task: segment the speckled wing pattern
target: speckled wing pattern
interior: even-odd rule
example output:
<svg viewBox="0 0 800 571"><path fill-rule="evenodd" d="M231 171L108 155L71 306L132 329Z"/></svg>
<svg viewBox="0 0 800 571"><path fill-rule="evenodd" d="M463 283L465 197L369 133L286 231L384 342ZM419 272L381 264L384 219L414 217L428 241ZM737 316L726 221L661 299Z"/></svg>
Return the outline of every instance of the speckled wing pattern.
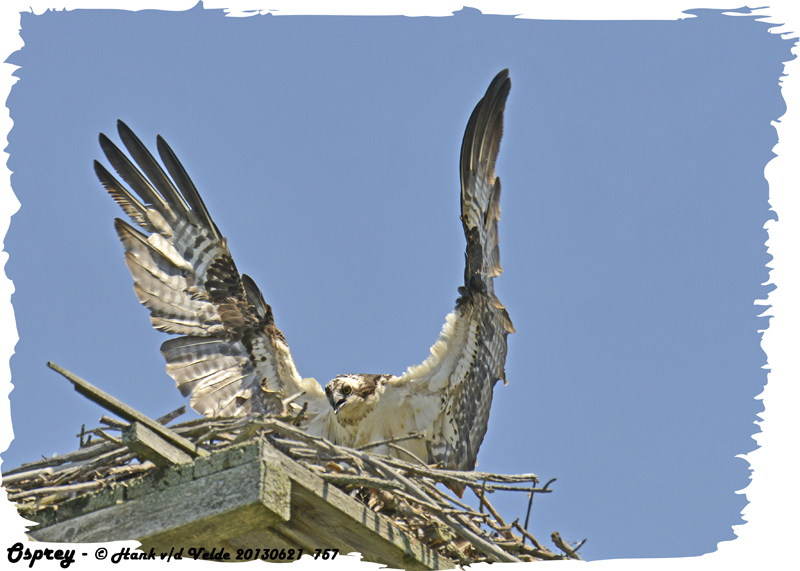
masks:
<svg viewBox="0 0 800 571"><path fill-rule="evenodd" d="M431 424L421 418L430 407L437 410L427 441L429 463L440 462L445 469L474 470L479 448L486 433L494 386L499 379L505 381L506 338L514 329L506 309L495 295L493 281L502 271L499 259L498 223L500 216L500 180L495 175L495 165L503 129L503 111L511 85L507 69L495 77L470 117L463 139L460 164L461 178L461 219L467 242L466 254L465 283L460 288L455 310L448 316L440 336L426 361L387 383L399 389L405 386L412 387L418 401L427 396L427 401L436 400L435 405L412 407L416 412L418 426Z"/></svg>
<svg viewBox="0 0 800 571"><path fill-rule="evenodd" d="M134 280L134 289L139 301L149 309L154 327L167 333L179 335L163 343L161 350L167 361L167 370L184 396L191 395L191 405L197 412L209 416L230 416L249 413L281 412L280 399L300 391L302 382L294 364L283 334L275 325L272 311L255 284L248 276L239 274L223 237L212 220L194 185L172 150L159 135L157 142L158 152L169 174L165 171L131 130L119 120L118 130L121 140L136 165L106 135L100 134L100 144L110 164L133 192L120 182L100 163L95 160L95 171L106 190L128 215L136 227L116 218L115 227L125 250L125 260Z"/></svg>

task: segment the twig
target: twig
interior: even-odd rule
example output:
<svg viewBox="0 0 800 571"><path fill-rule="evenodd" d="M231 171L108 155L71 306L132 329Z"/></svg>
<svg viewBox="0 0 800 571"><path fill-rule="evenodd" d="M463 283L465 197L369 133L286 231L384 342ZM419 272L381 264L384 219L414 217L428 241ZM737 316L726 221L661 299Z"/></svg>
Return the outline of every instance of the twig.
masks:
<svg viewBox="0 0 800 571"><path fill-rule="evenodd" d="M492 493L496 491L509 491L530 492L532 491L536 493L552 493L553 490L548 489L544 488L535 488L519 486L511 486L500 484L487 484L485 487L485 493Z"/></svg>
<svg viewBox="0 0 800 571"><path fill-rule="evenodd" d="M552 540L568 557L573 559L582 560L582 558L576 552L578 548L573 548L566 544L560 536L559 532L555 531L550 535ZM582 546L586 540L584 539L578 547Z"/></svg>
<svg viewBox="0 0 800 571"><path fill-rule="evenodd" d="M89 473L96 469L97 467L124 456L127 452L126 448L117 448L107 453L101 455L90 461L81 464L70 470L66 470L61 476L52 481L52 485L59 485L63 482L73 481L79 478L84 474Z"/></svg>
<svg viewBox="0 0 800 571"><path fill-rule="evenodd" d="M516 529L523 535L523 539L527 538L531 541L534 547L540 550L546 550L538 541L535 537L519 524L519 520L517 518L511 525Z"/></svg>
<svg viewBox="0 0 800 571"><path fill-rule="evenodd" d="M470 486L476 486L483 480L494 482L509 482L507 483L538 481L537 477L532 474L514 476L479 472L469 472L437 469L410 463L396 458L381 458L387 464L401 469L409 475L428 477L441 482L454 482ZM498 490L521 491L529 492L532 488L486 484L486 491L491 492ZM542 489L537 491L545 493L549 490Z"/></svg>
<svg viewBox="0 0 800 571"><path fill-rule="evenodd" d="M395 443L412 439L420 439L425 437L425 432L419 433L412 432L405 436L397 437L392 438L374 442L368 444L355 449L359 451L363 451L386 444ZM424 465L426 463L420 462Z"/></svg>
<svg viewBox="0 0 800 571"><path fill-rule="evenodd" d="M111 418L104 415L99 419L100 422L109 426L113 428L121 430L131 425L127 422L117 419Z"/></svg>
<svg viewBox="0 0 800 571"><path fill-rule="evenodd" d="M536 482L532 483L532 488L530 492L525 521L524 530L527 532L532 505L534 494L535 483ZM526 536L523 533L523 543L524 545Z"/></svg>
<svg viewBox="0 0 800 571"><path fill-rule="evenodd" d="M499 540L498 544L510 551L517 553L525 554L545 560L562 560L566 558L566 556L554 553L546 549L541 550L523 544L519 541Z"/></svg>
<svg viewBox="0 0 800 571"><path fill-rule="evenodd" d="M100 452L104 452L116 447L112 443L99 443L68 453L58 456L54 456L40 460L20 465L20 466L5 473L5 475L15 474L36 468L54 466L58 466L67 463L92 458Z"/></svg>
<svg viewBox="0 0 800 571"><path fill-rule="evenodd" d="M463 525L448 515L443 515L442 519L464 537L482 549L487 555L496 560L502 562L518 562L519 559L505 552L467 528ZM406 489L422 500L430 503L430 498L423 492L412 482L405 477L394 471L377 459L370 458L363 453L356 452L356 454L362 454L362 462L371 464L377 468L388 477L396 479L405 485Z"/></svg>
<svg viewBox="0 0 800 571"><path fill-rule="evenodd" d="M415 495L403 491L402 487L398 485L396 490L393 493L413 502L418 505L435 514L441 514L445 513L445 509L431 501L427 501L419 498Z"/></svg>
<svg viewBox="0 0 800 571"><path fill-rule="evenodd" d="M421 465L426 465L424 461L414 454L408 450L397 445L393 443L388 443L389 447L407 455L418 462Z"/></svg>
<svg viewBox="0 0 800 571"><path fill-rule="evenodd" d="M420 475L435 474L443 478L452 478L461 480L471 485L476 485L483 480L490 482L507 483L524 483L535 481L538 483L538 477L534 474L508 475L474 471L470 472L464 471L438 469L429 466L425 468L394 458L384 459L385 463L396 466L403 469L407 468L416 472L426 472ZM530 488L525 488L526 491Z"/></svg>
<svg viewBox="0 0 800 571"><path fill-rule="evenodd" d="M27 481L43 479L51 476L54 472L53 467L47 467L41 469L15 473L10 475L6 474L3 475L2 484L3 487L7 487Z"/></svg>
<svg viewBox="0 0 800 571"><path fill-rule="evenodd" d="M77 484L62 486L58 486L46 487L30 490L16 494L9 494L7 499L14 501L32 496L50 493L65 494L70 494L74 492L91 490L97 488L104 487L115 480L113 477L108 480L99 480Z"/></svg>
<svg viewBox="0 0 800 571"><path fill-rule="evenodd" d="M440 504L447 505L451 503L465 510L471 509L471 507L452 496L441 491L431 482L424 480L420 480L420 482L430 496L436 498Z"/></svg>
<svg viewBox="0 0 800 571"><path fill-rule="evenodd" d="M474 486L470 486L472 490L480 499L481 497L487 509L494 519L504 528L510 531L510 527L503 519L484 495L479 495ZM513 534L509 531L506 531L502 534L509 539L513 538Z"/></svg>
<svg viewBox="0 0 800 571"><path fill-rule="evenodd" d="M100 417L100 422L118 430L121 430L130 426L130 423L123 420L119 420L118 418L112 418L108 416L104 415Z"/></svg>
<svg viewBox="0 0 800 571"><path fill-rule="evenodd" d="M372 477L341 474L324 473L319 475L324 480L333 484L391 490L401 490L400 486L394 483L381 479Z"/></svg>
<svg viewBox="0 0 800 571"><path fill-rule="evenodd" d="M107 441L121 446L122 442L121 439L112 436L108 434L101 429L97 428L92 430L92 432Z"/></svg>
<svg viewBox="0 0 800 571"><path fill-rule="evenodd" d="M291 423L294 426L298 426L303 418L308 408L308 401L303 403L303 404L300 410L295 416Z"/></svg>
<svg viewBox="0 0 800 571"><path fill-rule="evenodd" d="M491 517L489 514L477 514L472 510L457 510L450 508L446 509L443 509L442 512L448 514L460 516L464 516L481 519L485 519Z"/></svg>
<svg viewBox="0 0 800 571"><path fill-rule="evenodd" d="M185 404L177 409L163 416L156 419L156 423L157 422L162 425L166 425L173 420L186 413L186 409Z"/></svg>

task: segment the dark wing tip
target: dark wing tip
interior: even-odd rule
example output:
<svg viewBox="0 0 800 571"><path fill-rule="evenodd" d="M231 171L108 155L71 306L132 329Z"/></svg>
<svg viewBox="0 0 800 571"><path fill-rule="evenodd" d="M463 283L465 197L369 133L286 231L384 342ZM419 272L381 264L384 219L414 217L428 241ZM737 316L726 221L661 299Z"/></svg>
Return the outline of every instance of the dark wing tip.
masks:
<svg viewBox="0 0 800 571"><path fill-rule="evenodd" d="M492 83L496 83L494 82L500 83L505 81L505 80L509 79L509 68L506 68L497 73L497 74L493 80Z"/></svg>
<svg viewBox="0 0 800 571"><path fill-rule="evenodd" d="M131 151L131 147L135 145L144 149L144 145L131 129L121 120L117 120L117 130L121 140L130 153ZM137 158L137 164L139 161Z"/></svg>
<svg viewBox="0 0 800 571"><path fill-rule="evenodd" d="M101 132L98 136L99 143L103 151L107 155L106 149L114 145L112 141L105 134Z"/></svg>
<svg viewBox="0 0 800 571"><path fill-rule="evenodd" d="M196 214L218 239L222 238L218 228L211 218L206 207L195 186L184 167L171 147L161 135L157 135L157 149L160 156L169 173L192 211Z"/></svg>
<svg viewBox="0 0 800 571"><path fill-rule="evenodd" d="M468 182L470 172L475 173L479 166L484 166L484 176L491 180L494 174L494 165L499 149L500 140L503 133L503 115L506 102L511 87L511 83L508 69L504 69L495 76L481 99L476 105L469 119L462 142L461 161L461 174L462 188Z"/></svg>
<svg viewBox="0 0 800 571"><path fill-rule="evenodd" d="M101 173L103 173L107 172L107 170L99 161L95 159L93 162L93 167L95 172L99 179L101 177Z"/></svg>
<svg viewBox="0 0 800 571"><path fill-rule="evenodd" d="M500 195L499 179L495 177L494 168L503 132L503 118L505 105L511 86L508 70L504 69L493 78L484 95L474 108L467 125L462 142L460 171L461 181L461 217L467 242L467 252L465 272L465 284L468 289L493 293L490 279L501 274L497 228L500 215L499 199Z"/></svg>

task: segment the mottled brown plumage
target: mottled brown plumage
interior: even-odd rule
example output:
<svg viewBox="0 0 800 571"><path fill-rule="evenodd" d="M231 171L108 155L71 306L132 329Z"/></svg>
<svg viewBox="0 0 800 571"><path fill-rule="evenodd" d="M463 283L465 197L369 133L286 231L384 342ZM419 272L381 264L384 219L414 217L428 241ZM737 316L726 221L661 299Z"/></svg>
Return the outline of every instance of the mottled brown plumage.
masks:
<svg viewBox="0 0 800 571"><path fill-rule="evenodd" d="M403 451L385 444L374 448L376 452L441 464L444 468L472 470L486 430L495 383L505 379L506 336L514 330L507 312L494 293L493 279L502 273L499 257L500 180L495 177L494 169L503 128L503 111L511 84L506 69L495 77L468 121L461 152L461 219L467 243L464 282L455 306L429 356L421 365L410 368L402 375L339 375L324 390L313 380L299 377L285 338L274 322L272 310L251 278L239 274L225 240L211 218L195 186L169 145L159 135L156 146L166 171L126 125L118 121L119 135L131 159L101 133L99 142L108 160L127 186L118 181L102 164L94 162L98 179L139 229L119 219L115 222L138 298L150 311L153 327L176 336L162 344L168 372L196 411L206 415L219 416L281 412L284 398L301 393L289 406L292 411L306 410L301 426L336 443L356 447L403 436L411 432L426 433L424 439L402 441Z"/></svg>

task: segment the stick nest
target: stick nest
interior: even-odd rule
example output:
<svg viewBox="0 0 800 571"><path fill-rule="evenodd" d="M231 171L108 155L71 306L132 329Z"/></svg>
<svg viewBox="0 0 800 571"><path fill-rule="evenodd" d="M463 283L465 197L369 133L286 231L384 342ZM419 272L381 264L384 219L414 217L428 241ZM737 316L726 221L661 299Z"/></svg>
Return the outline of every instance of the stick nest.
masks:
<svg viewBox="0 0 800 571"><path fill-rule="evenodd" d="M524 561L580 558L577 551L583 543L568 545L556 531L550 537L556 549L548 549L526 530L533 493L550 493L552 480L542 487L534 474L511 475L445 470L423 464L413 458L408 461L370 453L368 449L384 443L397 450L399 441L425 436L413 434L396 440L375 443L358 450L332 444L326 440L312 436L293 426L296 416L250 416L235 418L206 418L170 425L171 430L210 452L224 449L234 444L263 437L285 454L369 508L389 518L398 526L438 553L461 565L487 561ZM137 456L116 435L129 423L103 416L102 427L79 432L80 448L75 451L25 464L4 474L3 485L23 516L46 506L56 506L64 501L149 474L159 470L153 463ZM489 502L487 495L498 491L526 493L527 516L524 526L517 519L508 524ZM471 490L478 500L477 510L437 484ZM186 411L184 407L158 419L159 424L166 425Z"/></svg>

